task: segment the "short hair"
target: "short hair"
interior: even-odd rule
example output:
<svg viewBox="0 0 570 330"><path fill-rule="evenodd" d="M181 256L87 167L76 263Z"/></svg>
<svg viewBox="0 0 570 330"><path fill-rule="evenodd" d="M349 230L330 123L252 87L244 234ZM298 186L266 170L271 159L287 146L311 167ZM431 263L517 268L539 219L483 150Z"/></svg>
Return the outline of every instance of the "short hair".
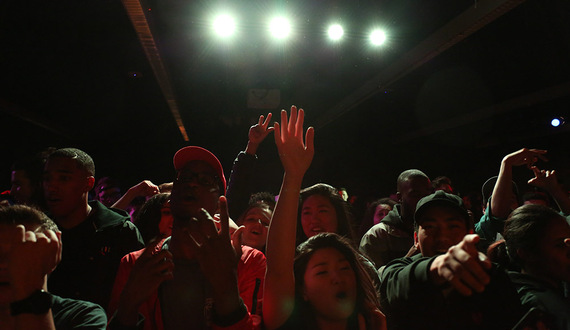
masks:
<svg viewBox="0 0 570 330"><path fill-rule="evenodd" d="M244 210L237 220L237 225L242 225L245 219L245 217L249 211L255 208L268 208L273 213L276 204L274 195L268 192L259 192L251 195L249 201L247 208Z"/></svg>
<svg viewBox="0 0 570 330"><path fill-rule="evenodd" d="M58 157L61 158L69 158L75 160L77 164L80 168L84 170L91 176L95 176L95 167L94 162L91 156L90 156L85 152L79 149L75 148L62 148L56 150L48 156L48 160Z"/></svg>
<svg viewBox="0 0 570 330"><path fill-rule="evenodd" d="M327 184L319 183L304 189L300 193L300 198L297 228L297 245L308 239L303 230L301 220L302 208L305 201L312 195L319 195L329 199L329 200L335 209L337 218L337 234L338 234L347 238L353 242L353 244L357 244L354 240L354 236L351 224L352 218L352 214L349 209L349 204L345 201L342 198L339 194L337 189Z"/></svg>
<svg viewBox="0 0 570 330"><path fill-rule="evenodd" d="M405 182L414 178L424 178L429 181L429 177L423 172L417 169L410 169L405 171L404 171L398 176L397 183L397 188L398 192L400 192L402 184Z"/></svg>
<svg viewBox="0 0 570 330"><path fill-rule="evenodd" d="M60 231L54 221L49 218L46 214L39 210L26 205L12 205L14 206L0 207L0 224L15 225L24 225L28 231L32 231L32 227L34 232L41 232L47 230Z"/></svg>

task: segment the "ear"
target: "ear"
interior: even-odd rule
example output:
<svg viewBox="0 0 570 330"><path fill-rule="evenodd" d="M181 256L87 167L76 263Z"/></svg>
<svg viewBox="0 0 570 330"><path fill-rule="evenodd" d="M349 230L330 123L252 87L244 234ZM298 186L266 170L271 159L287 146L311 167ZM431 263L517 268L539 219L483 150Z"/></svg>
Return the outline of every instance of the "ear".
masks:
<svg viewBox="0 0 570 330"><path fill-rule="evenodd" d="M419 245L419 241L417 231L414 231L414 245L416 248L416 249L420 250Z"/></svg>
<svg viewBox="0 0 570 330"><path fill-rule="evenodd" d="M398 203L401 203L402 201L402 194L399 192L396 193L396 194L398 201Z"/></svg>
<svg viewBox="0 0 570 330"><path fill-rule="evenodd" d="M93 176L89 176L88 178L87 176L86 186L86 190L87 192L94 188L95 182L95 178Z"/></svg>

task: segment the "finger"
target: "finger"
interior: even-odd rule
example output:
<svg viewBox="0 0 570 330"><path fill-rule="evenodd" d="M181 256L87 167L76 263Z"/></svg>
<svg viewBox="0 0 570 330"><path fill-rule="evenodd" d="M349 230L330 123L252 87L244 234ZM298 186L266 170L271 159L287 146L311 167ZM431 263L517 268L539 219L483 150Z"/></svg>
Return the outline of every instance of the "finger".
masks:
<svg viewBox="0 0 570 330"><path fill-rule="evenodd" d="M263 126L266 130L270 122L272 117L272 113L268 113L266 119L265 117L265 121L263 122Z"/></svg>
<svg viewBox="0 0 570 330"><path fill-rule="evenodd" d="M201 209L198 218L199 230L201 234L208 238L216 236L218 233L217 226L216 228L215 222L211 215L204 209Z"/></svg>
<svg viewBox="0 0 570 330"><path fill-rule="evenodd" d="M274 125L274 138L276 146L279 148L279 147L281 144L281 134L280 127L279 123L275 122Z"/></svg>
<svg viewBox="0 0 570 330"><path fill-rule="evenodd" d="M287 138L288 120L288 116L286 111L282 109L281 114L281 133L282 139L285 138Z"/></svg>
<svg viewBox="0 0 570 330"><path fill-rule="evenodd" d="M245 229L245 226L240 226L233 234L231 240L235 250L238 251L239 248L240 250L242 243L242 235Z"/></svg>
<svg viewBox="0 0 570 330"><path fill-rule="evenodd" d="M159 246L162 241L160 238L153 238L147 245L144 250L139 259L143 259L150 258L159 248Z"/></svg>
<svg viewBox="0 0 570 330"><path fill-rule="evenodd" d="M305 139L306 150L310 152L312 154L314 154L314 129L313 127L309 127L307 130L306 134Z"/></svg>
<svg viewBox="0 0 570 330"><path fill-rule="evenodd" d="M295 105L291 106L291 111L287 129L290 135L294 135L295 133L295 127L297 119L297 109Z"/></svg>
<svg viewBox="0 0 570 330"><path fill-rule="evenodd" d="M25 234L24 240L27 242L35 242L37 241L35 233L30 231L26 231Z"/></svg>
<svg viewBox="0 0 570 330"><path fill-rule="evenodd" d="M227 204L227 200L225 196L220 196L219 200L220 208L220 215L221 233L221 237L227 238L230 239L229 228L229 217Z"/></svg>
<svg viewBox="0 0 570 330"><path fill-rule="evenodd" d="M303 135L304 114L304 110L302 109L301 108L298 112L298 116L295 125L295 136L301 138Z"/></svg>
<svg viewBox="0 0 570 330"><path fill-rule="evenodd" d="M264 117L263 115L259 115L261 116L259 117L257 125L262 126L263 126L263 121Z"/></svg>
<svg viewBox="0 0 570 330"><path fill-rule="evenodd" d="M450 285L458 291L458 293L459 293L464 296L471 296L473 292L471 289L464 284L457 278L453 278L450 282L449 280Z"/></svg>
<svg viewBox="0 0 570 330"><path fill-rule="evenodd" d="M19 225L14 228L13 232L10 233L10 235L13 239L13 242L16 243L21 243L25 241L26 234L25 236L26 231L24 226L23 225Z"/></svg>

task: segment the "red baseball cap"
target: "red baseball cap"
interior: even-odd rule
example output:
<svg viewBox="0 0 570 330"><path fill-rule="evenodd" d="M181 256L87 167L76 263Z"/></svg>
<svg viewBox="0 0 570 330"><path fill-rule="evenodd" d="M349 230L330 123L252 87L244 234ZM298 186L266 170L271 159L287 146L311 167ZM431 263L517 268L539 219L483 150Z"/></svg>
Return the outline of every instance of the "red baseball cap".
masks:
<svg viewBox="0 0 570 330"><path fill-rule="evenodd" d="M192 161L198 160L203 161L210 165L216 171L218 176L222 182L223 188L223 192L225 195L226 185L226 180L224 174L223 168L220 162L216 156L208 150L201 147L195 146L188 146L181 149L176 152L173 158L174 168L178 171L182 169L186 164Z"/></svg>

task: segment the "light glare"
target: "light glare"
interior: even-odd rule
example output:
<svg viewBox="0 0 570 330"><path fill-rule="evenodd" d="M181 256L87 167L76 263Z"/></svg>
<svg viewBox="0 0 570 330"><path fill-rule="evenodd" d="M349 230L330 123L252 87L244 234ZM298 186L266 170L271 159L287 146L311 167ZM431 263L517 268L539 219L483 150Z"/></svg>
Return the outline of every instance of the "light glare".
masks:
<svg viewBox="0 0 570 330"><path fill-rule="evenodd" d="M343 29L339 24L335 24L331 26L330 26L328 30L328 34L331 39L336 41L337 40L341 39L344 33Z"/></svg>
<svg viewBox="0 0 570 330"><path fill-rule="evenodd" d="M270 31L273 36L279 39L282 39L288 36L290 33L291 28L289 22L285 18L279 17L274 19L273 19L270 24Z"/></svg>
<svg viewBox="0 0 570 330"><path fill-rule="evenodd" d="M554 118L553 120L552 118L551 124L553 127L557 127L560 126L561 122L558 118Z"/></svg>
<svg viewBox="0 0 570 330"><path fill-rule="evenodd" d="M380 30L375 30L371 33L370 38L370 40L372 44L377 46L381 45L385 42L386 38L384 31Z"/></svg>
<svg viewBox="0 0 570 330"><path fill-rule="evenodd" d="M233 18L228 15L219 15L214 21L214 29L215 31L219 36L226 37L233 35L235 31L235 21Z"/></svg>

